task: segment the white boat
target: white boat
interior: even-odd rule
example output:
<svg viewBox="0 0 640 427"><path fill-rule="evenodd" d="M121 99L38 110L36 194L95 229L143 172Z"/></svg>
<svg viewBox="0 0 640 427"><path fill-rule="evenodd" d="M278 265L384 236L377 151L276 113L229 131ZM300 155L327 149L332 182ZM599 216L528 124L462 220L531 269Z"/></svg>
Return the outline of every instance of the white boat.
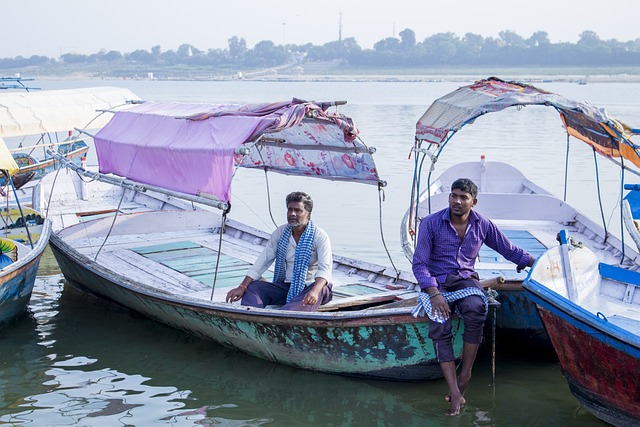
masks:
<svg viewBox="0 0 640 427"><path fill-rule="evenodd" d="M433 167L454 135L466 125L474 123L480 116L514 106L537 105L553 107L557 110L568 134L591 145L602 155L615 161L622 154L630 164L640 165L640 159L630 139L634 131L630 127L612 118L603 110L586 103L576 102L525 84L490 78L460 88L434 101L417 123L415 145L416 165L412 202L402 221L401 228L402 247L408 259L412 260L417 230L420 220L431 213L447 207L451 183L457 178L466 177L472 179L479 187L478 203L474 209L494 221L510 240L536 257L558 244L557 235L564 228L595 253L602 262L620 265L629 270L640 271L640 258L636 249L627 245L566 202L527 179L522 172L505 163L481 161L454 165L436 178L432 178ZM493 287L498 291L501 308L497 313L497 328L519 338L539 338L542 343L550 343L534 304L530 302L522 287L527 272L517 273L514 266L485 245L477 256L476 269L482 280L501 275L506 281ZM420 177L423 162L429 169L425 186Z"/></svg>
<svg viewBox="0 0 640 427"><path fill-rule="evenodd" d="M571 391L580 403L596 416L607 423L617 426L637 426L640 422L640 313L640 273L623 269L618 266L600 262L594 252L579 243L575 236L563 230L561 234L561 245L553 247L538 258L523 285L537 306L558 357L563 374Z"/></svg>
<svg viewBox="0 0 640 427"><path fill-rule="evenodd" d="M100 129L111 117L108 111L129 106L141 99L127 89L108 87L92 87L79 89L34 91L12 91L0 92L0 140L4 139L20 169L12 177L17 196L24 200L29 200L31 187L44 175L58 168L56 160L45 151L54 147L56 152L77 163L86 156L90 147L86 143L87 137L80 135L72 136L75 129ZM0 177L0 191L13 197L13 191L4 177Z"/></svg>
<svg viewBox="0 0 640 427"><path fill-rule="evenodd" d="M234 165L277 171L288 174L381 185L369 148L356 138L357 130L348 116L328 111L329 105L297 101L257 106L221 106L201 104L145 103L117 114L95 137L100 173L77 171L88 176L84 181L62 174L42 180L35 201L55 224L50 246L68 283L129 308L158 321L261 358L305 369L344 375L401 380L422 380L438 378L442 375L428 336L428 321L411 316L418 291L413 274L351 258L334 255L333 280L334 300L312 313L248 307L225 302L227 292L238 285L267 242L269 234L226 217ZM456 328L455 350L460 353L462 328ZM66 176L68 192L55 190ZM115 186L99 182L109 179ZM219 207L221 213L205 206Z"/></svg>

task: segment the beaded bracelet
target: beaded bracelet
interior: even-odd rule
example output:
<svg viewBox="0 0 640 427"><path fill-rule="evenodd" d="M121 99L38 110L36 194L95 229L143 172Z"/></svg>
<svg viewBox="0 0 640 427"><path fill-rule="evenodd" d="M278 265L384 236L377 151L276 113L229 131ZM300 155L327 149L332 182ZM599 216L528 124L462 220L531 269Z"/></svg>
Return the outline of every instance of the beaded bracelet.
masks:
<svg viewBox="0 0 640 427"><path fill-rule="evenodd" d="M439 292L437 293L436 293L432 295L429 296L430 300L431 299L437 296L441 295L441 293Z"/></svg>

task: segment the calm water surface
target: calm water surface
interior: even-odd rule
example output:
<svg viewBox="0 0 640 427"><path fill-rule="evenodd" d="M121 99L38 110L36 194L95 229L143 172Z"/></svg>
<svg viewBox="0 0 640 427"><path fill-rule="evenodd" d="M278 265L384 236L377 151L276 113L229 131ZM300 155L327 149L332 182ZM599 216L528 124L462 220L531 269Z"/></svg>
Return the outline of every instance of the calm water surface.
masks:
<svg viewBox="0 0 640 427"><path fill-rule="evenodd" d="M100 426L198 425L373 426L578 426L602 425L571 396L553 354L510 349L508 342L497 336L496 382L492 382L490 346L483 345L467 395L467 405L461 417L445 417L447 388L443 380L426 383L401 383L361 380L307 372L274 364L192 337L66 287L52 256L48 252L42 263L29 314L10 327L0 330L0 425L58 426L63 425ZM284 217L284 195L298 188L309 192L315 199L314 219L330 233L335 252L389 265L380 234L381 226L391 258L398 268L410 269L399 247L399 222L408 205L413 159L409 159L415 123L432 101L463 83L384 83L362 82L316 83L100 81L39 81L39 86L48 89L110 85L127 87L144 99L249 103L297 98L350 101L341 110L355 118L364 142L377 148L376 160L382 177L388 182L380 212L378 190L368 186L268 175L270 191L267 195L264 173L239 170L234 183L232 217L268 231L274 228L269 212L279 223ZM436 167L436 175L455 162L477 160L482 153L490 160L511 162L535 182L562 197L566 141L557 113L549 108L528 107L520 111L514 109L481 118L457 134ZM538 86L578 99L587 99L633 126L640 120L640 85L616 83L589 84L547 83ZM595 220L600 218L595 195L593 154L584 144L572 141L568 201ZM607 225L619 236L617 168L603 160L599 161Z"/></svg>

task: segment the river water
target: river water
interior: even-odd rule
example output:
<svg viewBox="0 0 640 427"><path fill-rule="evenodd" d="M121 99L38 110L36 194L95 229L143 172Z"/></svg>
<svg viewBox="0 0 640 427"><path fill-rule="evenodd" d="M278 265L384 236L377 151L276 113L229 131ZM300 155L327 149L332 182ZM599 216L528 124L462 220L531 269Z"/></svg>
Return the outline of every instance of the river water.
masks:
<svg viewBox="0 0 640 427"><path fill-rule="evenodd" d="M28 426L140 426L161 425L184 426L245 426L266 425L289 426L585 426L602 424L575 401L562 376L554 354L509 348L509 343L496 336L496 376L492 378L490 346L483 344L466 397L468 402L461 416L446 417L445 380L423 383L402 383L354 379L303 371L260 360L168 328L114 305L89 297L65 286L53 257L47 252L42 263L28 315L0 331L0 425ZM392 261L400 269L410 268L400 249L399 223L408 206L414 159L409 157L416 121L434 99L466 83L446 82L201 82L40 80L37 85L45 89L103 86L126 86L143 99L245 103L269 102L298 98L321 101L348 100L341 110L355 119L365 143L378 149L375 158L382 178L389 183L382 195L372 186L336 183L239 170L234 181L231 217L270 232L285 217L284 196L295 189L309 192L315 200L314 220L329 232L336 253L387 265ZM436 175L456 162L477 160L483 154L491 161L506 161L521 169L531 180L562 197L565 165L566 138L556 111L543 107L527 107L484 116L457 134L436 166ZM597 83L585 85L552 82L535 84L574 99L589 100L632 126L640 120L640 83ZM602 215L597 205L594 159L591 149L574 139L571 143L567 201L598 222ZM621 235L616 203L619 197L619 172L616 166L600 158L597 164L600 175L605 222L614 234Z"/></svg>

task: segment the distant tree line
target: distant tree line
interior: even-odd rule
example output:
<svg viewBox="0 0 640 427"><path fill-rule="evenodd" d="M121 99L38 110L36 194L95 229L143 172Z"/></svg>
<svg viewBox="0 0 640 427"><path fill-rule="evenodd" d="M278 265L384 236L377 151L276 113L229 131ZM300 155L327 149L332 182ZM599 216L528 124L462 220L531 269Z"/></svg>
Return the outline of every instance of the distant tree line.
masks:
<svg viewBox="0 0 640 427"><path fill-rule="evenodd" d="M478 34L468 33L461 37L449 32L435 34L417 42L414 30L406 29L399 33L399 37L390 37L380 40L370 49L362 49L354 38L332 41L319 46L310 43L302 45L289 44L277 45L267 40L258 42L253 48L248 48L244 38L234 36L228 39L228 48L201 50L190 44L183 44L175 50L162 51L159 45L148 50L140 49L125 53L114 51L102 51L89 55L64 53L59 60L36 55L30 57L0 58L0 68L8 69L62 62L68 64L137 64L158 67L180 65L208 66L223 69L249 69L274 67L294 62L301 64L308 62L339 60L346 66L363 67L428 67L449 66L472 67L501 67L608 66L640 66L640 38L632 41L602 40L594 31L585 31L580 34L577 43L552 43L545 31L537 31L527 39L510 30L500 32L498 37L484 37Z"/></svg>

